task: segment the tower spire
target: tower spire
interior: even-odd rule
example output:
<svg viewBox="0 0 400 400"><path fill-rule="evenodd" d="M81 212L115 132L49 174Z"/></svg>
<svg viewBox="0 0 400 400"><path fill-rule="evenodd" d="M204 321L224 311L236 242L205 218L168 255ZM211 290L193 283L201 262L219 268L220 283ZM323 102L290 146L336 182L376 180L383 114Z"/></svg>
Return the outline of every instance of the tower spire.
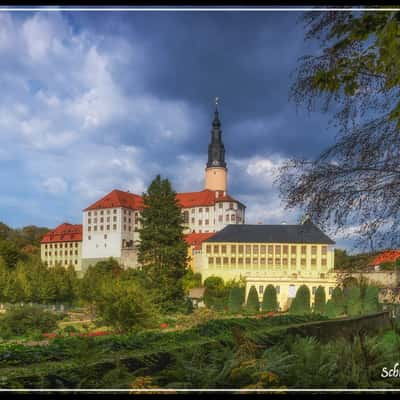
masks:
<svg viewBox="0 0 400 400"><path fill-rule="evenodd" d="M215 99L215 105L214 118L212 123L211 138L211 142L208 148L208 158L207 167L221 167L226 168L225 155L225 150L224 145L222 141L222 135L221 124L219 118L219 111L218 109L219 99L217 96Z"/></svg>

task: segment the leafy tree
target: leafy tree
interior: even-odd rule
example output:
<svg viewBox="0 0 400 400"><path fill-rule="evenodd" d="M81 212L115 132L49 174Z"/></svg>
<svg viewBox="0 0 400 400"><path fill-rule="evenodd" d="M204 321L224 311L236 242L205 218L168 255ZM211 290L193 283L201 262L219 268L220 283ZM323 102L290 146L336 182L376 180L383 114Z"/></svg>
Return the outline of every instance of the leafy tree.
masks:
<svg viewBox="0 0 400 400"><path fill-rule="evenodd" d="M260 304L258 294L255 286L254 285L250 288L249 292L246 305L246 311L252 314L257 313L260 311Z"/></svg>
<svg viewBox="0 0 400 400"><path fill-rule="evenodd" d="M400 22L400 11L384 11L380 12L364 10L352 12L344 11L314 12L305 13L304 21L307 28L306 39L319 41L320 52L302 57L291 92L291 98L299 105L305 103L311 111L321 107L324 112L336 109L331 123L337 131L336 142L314 160L292 159L282 165L279 181L281 193L289 208L302 206L311 217L338 232L348 225L360 227L351 234L358 235L361 244L377 248L384 244L397 245L400 231L400 211L397 200L400 184L398 177L400 169L400 159L398 155L400 123L400 50L398 33Z"/></svg>
<svg viewBox="0 0 400 400"><path fill-rule="evenodd" d="M366 289L364 297L363 306L363 313L375 313L381 311L381 307L379 303L379 288L374 286L368 286Z"/></svg>
<svg viewBox="0 0 400 400"><path fill-rule="evenodd" d="M36 306L31 306L25 305L23 306L14 306L6 311L4 315L0 317L0 335L3 337L16 336L25 335L34 330L39 331L43 333L53 331L57 326L58 316L50 312L42 310L42 309Z"/></svg>
<svg viewBox="0 0 400 400"><path fill-rule="evenodd" d="M343 315L345 312L345 300L343 292L340 287L335 287L332 293L332 295L331 300L334 307L334 311L336 316Z"/></svg>
<svg viewBox="0 0 400 400"><path fill-rule="evenodd" d="M190 292L188 291L193 288L201 287L202 285L202 281L201 274L199 273L195 273L190 269L188 269L182 279L182 283L186 294Z"/></svg>
<svg viewBox="0 0 400 400"><path fill-rule="evenodd" d="M105 324L113 326L119 332L136 330L142 328L151 328L156 326L157 318L156 319L157 311L154 305L154 300L149 297L144 289L132 281L125 281L121 279L116 279L111 286L104 281L101 286L101 296L97 297L95 301L95 307L96 313L102 320Z"/></svg>
<svg viewBox="0 0 400 400"><path fill-rule="evenodd" d="M228 310L232 313L237 313L241 312L243 303L244 301L244 288L238 287L231 287L229 291L228 306Z"/></svg>
<svg viewBox="0 0 400 400"><path fill-rule="evenodd" d="M263 295L262 306L262 311L270 312L274 312L279 310L279 307L277 299L277 295L276 290L274 286L270 284L266 288Z"/></svg>
<svg viewBox="0 0 400 400"><path fill-rule="evenodd" d="M316 289L315 295L314 308L314 312L319 314L323 314L326 304L326 295L324 287L320 286Z"/></svg>
<svg viewBox="0 0 400 400"><path fill-rule="evenodd" d="M3 240L1 241L0 242L0 255L4 260L8 268L15 268L16 266L18 261L24 259L23 255L19 250L15 243L9 240Z"/></svg>
<svg viewBox="0 0 400 400"><path fill-rule="evenodd" d="M295 314L305 314L310 313L311 310L310 305L310 292L309 288L305 285L301 285L298 290L297 289L296 295L291 304L290 309L290 313Z"/></svg>
<svg viewBox="0 0 400 400"><path fill-rule="evenodd" d="M346 310L348 315L351 316L356 316L361 314L362 312L362 301L360 288L357 286L353 286L355 287L351 287L347 294L346 299Z"/></svg>
<svg viewBox="0 0 400 400"><path fill-rule="evenodd" d="M204 282L205 291L204 294L204 302L208 308L212 308L218 310L222 310L226 305L228 293L227 288L225 287L223 279L220 277L215 276L211 276L206 278Z"/></svg>
<svg viewBox="0 0 400 400"><path fill-rule="evenodd" d="M337 316L338 316L336 308L334 303L332 299L331 299L327 301L327 302L324 309L324 315L325 315L329 318L333 318Z"/></svg>
<svg viewBox="0 0 400 400"><path fill-rule="evenodd" d="M168 179L162 179L159 174L151 183L146 193L143 194L144 207L141 216L140 242L138 250L138 259L147 277L150 287L157 292L156 298L164 310L173 309L180 306L184 300L184 290L182 280L186 272L188 247L183 234L184 227L181 209L176 198L176 193L172 188Z"/></svg>

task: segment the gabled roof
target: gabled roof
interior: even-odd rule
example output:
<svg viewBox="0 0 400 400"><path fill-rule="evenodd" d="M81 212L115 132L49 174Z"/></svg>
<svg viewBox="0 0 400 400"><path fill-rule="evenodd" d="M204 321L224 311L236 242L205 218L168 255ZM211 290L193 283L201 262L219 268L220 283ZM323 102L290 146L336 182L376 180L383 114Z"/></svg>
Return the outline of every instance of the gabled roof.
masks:
<svg viewBox="0 0 400 400"><path fill-rule="evenodd" d="M250 225L246 224L228 225L223 229L204 242L232 242L255 243L304 243L327 244L334 244L334 242L310 221L308 221L303 224L297 225Z"/></svg>
<svg viewBox="0 0 400 400"><path fill-rule="evenodd" d="M177 193L176 197L180 205L184 208L188 208L202 206L213 206L219 202L235 202L240 204L244 206L241 202L237 201L224 191L216 191L205 189L206 190L195 192L191 192Z"/></svg>
<svg viewBox="0 0 400 400"><path fill-rule="evenodd" d="M191 233L184 236L185 241L186 241L189 246L195 246L194 249L197 250L201 249L201 243L216 234L214 233L216 232L210 232L206 233Z"/></svg>
<svg viewBox="0 0 400 400"><path fill-rule="evenodd" d="M225 192L221 191L214 191L206 189L206 190L195 192L191 192L177 193L176 198L179 204L183 208L188 208L202 206L213 206L219 202L235 202L240 204L245 207L243 204L233 198ZM128 192L118 190L114 190L88 207L83 211L120 207L129 208L133 210L142 210L144 205L142 196Z"/></svg>
<svg viewBox="0 0 400 400"><path fill-rule="evenodd" d="M119 190L114 190L105 196L85 209L83 210L85 211L118 207L122 207L127 208L134 210L138 210L143 208L143 198L140 196L132 193Z"/></svg>
<svg viewBox="0 0 400 400"><path fill-rule="evenodd" d="M386 262L395 262L398 257L400 257L400 250L388 250L382 252L375 257L369 264L370 266L374 266L379 265Z"/></svg>
<svg viewBox="0 0 400 400"><path fill-rule="evenodd" d="M41 241L41 243L67 242L73 241L75 242L82 241L82 225L80 224L73 225L65 222L46 234Z"/></svg>

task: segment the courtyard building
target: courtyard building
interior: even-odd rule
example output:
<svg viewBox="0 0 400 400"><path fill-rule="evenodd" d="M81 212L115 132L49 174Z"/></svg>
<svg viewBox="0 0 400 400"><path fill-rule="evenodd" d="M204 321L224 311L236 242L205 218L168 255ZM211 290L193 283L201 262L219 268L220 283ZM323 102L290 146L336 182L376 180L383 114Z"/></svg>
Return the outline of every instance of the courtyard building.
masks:
<svg viewBox="0 0 400 400"><path fill-rule="evenodd" d="M52 267L59 265L66 267L72 265L78 273L81 271L82 247L82 225L79 224L75 225L65 222L46 234L41 241L41 259L47 266Z"/></svg>
<svg viewBox="0 0 400 400"><path fill-rule="evenodd" d="M210 276L218 276L226 280L245 278L246 284L246 299L251 286L255 285L261 302L266 286L270 284L275 285L281 310L286 310L299 287L304 284L310 288L312 303L317 286L323 286L328 299L337 283L337 279L334 269L334 242L312 223L310 219L306 219L299 225L229 225L202 243L202 262L197 264L196 272L200 272L203 280Z"/></svg>

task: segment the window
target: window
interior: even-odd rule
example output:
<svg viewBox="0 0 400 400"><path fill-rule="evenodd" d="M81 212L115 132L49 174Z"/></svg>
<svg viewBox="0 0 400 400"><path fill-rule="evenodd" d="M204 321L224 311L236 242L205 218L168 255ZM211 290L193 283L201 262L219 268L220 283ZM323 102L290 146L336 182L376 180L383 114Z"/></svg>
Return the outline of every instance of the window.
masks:
<svg viewBox="0 0 400 400"><path fill-rule="evenodd" d="M73 243L70 243L70 246L68 247L72 248L73 247Z"/></svg>
<svg viewBox="0 0 400 400"><path fill-rule="evenodd" d="M238 263L239 265L243 265L243 258L238 258Z"/></svg>
<svg viewBox="0 0 400 400"><path fill-rule="evenodd" d="M211 245L206 245L206 253L209 254L211 253Z"/></svg>
<svg viewBox="0 0 400 400"><path fill-rule="evenodd" d="M117 209L113 209L113 213L116 214L117 214Z"/></svg>
<svg viewBox="0 0 400 400"><path fill-rule="evenodd" d="M117 221L117 217L115 215L113 218L113 222L116 222Z"/></svg>
<svg viewBox="0 0 400 400"><path fill-rule="evenodd" d="M243 245L239 245L238 248L238 250L239 254L243 254L244 246Z"/></svg>
<svg viewBox="0 0 400 400"><path fill-rule="evenodd" d="M259 250L259 249L258 245L254 245L253 248L253 254L258 254Z"/></svg>
<svg viewBox="0 0 400 400"><path fill-rule="evenodd" d="M65 251L64 254L66 257L68 255L68 251Z"/></svg>
<svg viewBox="0 0 400 400"><path fill-rule="evenodd" d="M127 221L127 219L124 215L123 221L126 223Z"/></svg>
<svg viewBox="0 0 400 400"><path fill-rule="evenodd" d="M314 258L311 259L311 264L312 266L316 266L316 259Z"/></svg>
<svg viewBox="0 0 400 400"><path fill-rule="evenodd" d="M88 224L91 224L91 218L88 219Z"/></svg>
<svg viewBox="0 0 400 400"><path fill-rule="evenodd" d="M276 266L280 266L281 264L281 259L280 258L276 258L275 260L275 264Z"/></svg>
<svg viewBox="0 0 400 400"><path fill-rule="evenodd" d="M228 257L224 257L223 259L223 263L224 265L228 265L229 264L229 260Z"/></svg>
<svg viewBox="0 0 400 400"><path fill-rule="evenodd" d="M303 257L301 260L301 266L306 266L306 261Z"/></svg>
<svg viewBox="0 0 400 400"><path fill-rule="evenodd" d="M286 254L287 256L288 252L288 247L289 246L285 245L283 247L283 254Z"/></svg>
<svg viewBox="0 0 400 400"><path fill-rule="evenodd" d="M100 219L100 223L104 223L104 219L102 216Z"/></svg>
<svg viewBox="0 0 400 400"><path fill-rule="evenodd" d="M288 264L288 259L287 258L283 258L282 262L283 266L287 266Z"/></svg>
<svg viewBox="0 0 400 400"><path fill-rule="evenodd" d="M199 208L199 213L202 213L203 209L201 208Z"/></svg>
<svg viewBox="0 0 400 400"><path fill-rule="evenodd" d="M94 226L94 231L97 231L97 226Z"/></svg>
<svg viewBox="0 0 400 400"><path fill-rule="evenodd" d="M322 255L326 255L327 253L327 246L322 246L321 249L321 253Z"/></svg>
<svg viewBox="0 0 400 400"><path fill-rule="evenodd" d="M110 222L110 217L107 217L107 222Z"/></svg>
<svg viewBox="0 0 400 400"><path fill-rule="evenodd" d="M327 261L324 257L321 261L321 265L324 266L328 265L327 264Z"/></svg>
<svg viewBox="0 0 400 400"><path fill-rule="evenodd" d="M78 251L76 249L75 251L75 255L78 255Z"/></svg>
<svg viewBox="0 0 400 400"><path fill-rule="evenodd" d="M89 216L91 216L91 212L89 210L88 215Z"/></svg>
<svg viewBox="0 0 400 400"><path fill-rule="evenodd" d="M107 231L111 230L110 229L110 225L107 225L106 228Z"/></svg>
<svg viewBox="0 0 400 400"><path fill-rule="evenodd" d="M189 213L188 211L184 211L183 214L183 219L185 224L188 224L189 222Z"/></svg>
<svg viewBox="0 0 400 400"><path fill-rule="evenodd" d="M88 229L89 233L91 230L91 226L89 226Z"/></svg>
<svg viewBox="0 0 400 400"><path fill-rule="evenodd" d="M279 245L275 246L275 254L281 254L281 247L282 246Z"/></svg>
<svg viewBox="0 0 400 400"><path fill-rule="evenodd" d="M214 258L213 257L209 257L208 262L211 266L212 265L214 264Z"/></svg>
<svg viewBox="0 0 400 400"><path fill-rule="evenodd" d="M88 236L88 240L91 240L91 236Z"/></svg>
<svg viewBox="0 0 400 400"><path fill-rule="evenodd" d="M209 225L209 220L207 220L209 219L205 220L205 225Z"/></svg>
<svg viewBox="0 0 400 400"><path fill-rule="evenodd" d="M221 203L219 203L219 208L223 208L223 204Z"/></svg>
<svg viewBox="0 0 400 400"><path fill-rule="evenodd" d="M266 265L266 258L261 258L260 261L261 266L262 265Z"/></svg>
<svg viewBox="0 0 400 400"><path fill-rule="evenodd" d="M214 245L214 253L218 254L219 252L219 246L218 245Z"/></svg>
<svg viewBox="0 0 400 400"><path fill-rule="evenodd" d="M268 245L268 254L272 255L273 253L273 246L272 245Z"/></svg>
<svg viewBox="0 0 400 400"><path fill-rule="evenodd" d="M221 248L221 252L222 254L226 254L226 245L222 245Z"/></svg>
<svg viewBox="0 0 400 400"><path fill-rule="evenodd" d="M74 255L73 254L73 251L71 249L70 251L70 256Z"/></svg>
<svg viewBox="0 0 400 400"><path fill-rule="evenodd" d="M191 211L192 215L193 214L195 213L195 209L193 208Z"/></svg>
<svg viewBox="0 0 400 400"><path fill-rule="evenodd" d="M203 225L202 224L202 220L199 220L198 223L199 226Z"/></svg>
<svg viewBox="0 0 400 400"><path fill-rule="evenodd" d="M235 265L236 263L236 258L231 258L231 262L230 260L231 264L231 265Z"/></svg>
<svg viewBox="0 0 400 400"><path fill-rule="evenodd" d="M57 244L54 244L54 248L57 248Z"/></svg>
<svg viewBox="0 0 400 400"><path fill-rule="evenodd" d="M293 255L294 253L294 256L297 252L297 247L295 246L291 246L291 254Z"/></svg>
<svg viewBox="0 0 400 400"><path fill-rule="evenodd" d="M117 230L117 226L115 223L113 226L113 230Z"/></svg>
<svg viewBox="0 0 400 400"><path fill-rule="evenodd" d="M234 214L232 214L231 217L231 222L235 222L235 218L236 219Z"/></svg>
<svg viewBox="0 0 400 400"><path fill-rule="evenodd" d="M97 218L94 218L94 223L97 224Z"/></svg>
<svg viewBox="0 0 400 400"><path fill-rule="evenodd" d="M301 253L302 255L306 255L307 251L307 246L301 246Z"/></svg>
<svg viewBox="0 0 400 400"><path fill-rule="evenodd" d="M104 234L104 239L107 239L107 234Z"/></svg>
<svg viewBox="0 0 400 400"><path fill-rule="evenodd" d="M230 215L226 214L225 219L226 222L229 222L229 216Z"/></svg>
<svg viewBox="0 0 400 400"><path fill-rule="evenodd" d="M97 216L97 211L94 211L94 215Z"/></svg>
<svg viewBox="0 0 400 400"><path fill-rule="evenodd" d="M205 212L209 213L207 212L209 212L209 208L207 208L209 207L205 208Z"/></svg>
<svg viewBox="0 0 400 400"><path fill-rule="evenodd" d="M108 216L110 214L110 210L108 208L107 212Z"/></svg>
<svg viewBox="0 0 400 400"><path fill-rule="evenodd" d="M104 211L102 209L100 213L102 215L104 215Z"/></svg>
<svg viewBox="0 0 400 400"><path fill-rule="evenodd" d="M264 288L264 286L259 286L259 294L263 294Z"/></svg>
<svg viewBox="0 0 400 400"><path fill-rule="evenodd" d="M317 246L311 246L311 253L312 255L316 255L317 253Z"/></svg>
<svg viewBox="0 0 400 400"><path fill-rule="evenodd" d="M246 245L246 254L251 254L251 246L250 245Z"/></svg>
<svg viewBox="0 0 400 400"><path fill-rule="evenodd" d="M268 265L273 265L273 258L268 258Z"/></svg>
<svg viewBox="0 0 400 400"><path fill-rule="evenodd" d="M261 245L260 248L260 253L262 254L266 254L266 246L265 245Z"/></svg>
<svg viewBox="0 0 400 400"><path fill-rule="evenodd" d="M104 226L102 224L100 227L101 232L102 231L104 230Z"/></svg>
<svg viewBox="0 0 400 400"><path fill-rule="evenodd" d="M77 248L78 247L78 243L75 243L75 247Z"/></svg>
<svg viewBox="0 0 400 400"><path fill-rule="evenodd" d="M223 217L221 214L218 218L219 223L220 222L223 222Z"/></svg>
<svg viewBox="0 0 400 400"><path fill-rule="evenodd" d="M292 266L295 266L296 264L296 258L292 258L291 261L290 260Z"/></svg>
<svg viewBox="0 0 400 400"><path fill-rule="evenodd" d="M221 264L221 259L222 258L218 257L216 259L216 264L219 265Z"/></svg>
<svg viewBox="0 0 400 400"><path fill-rule="evenodd" d="M258 258L253 258L253 263L254 265L258 265Z"/></svg>
<svg viewBox="0 0 400 400"><path fill-rule="evenodd" d="M75 264L78 264L78 260L75 260Z"/></svg>
<svg viewBox="0 0 400 400"><path fill-rule="evenodd" d="M191 221L193 225L195 222L195 218L192 218Z"/></svg>
<svg viewBox="0 0 400 400"><path fill-rule="evenodd" d="M123 227L124 231L126 231L126 227L125 223Z"/></svg>
<svg viewBox="0 0 400 400"><path fill-rule="evenodd" d="M245 259L245 261L246 265L250 265L251 263L251 258L249 257Z"/></svg>

